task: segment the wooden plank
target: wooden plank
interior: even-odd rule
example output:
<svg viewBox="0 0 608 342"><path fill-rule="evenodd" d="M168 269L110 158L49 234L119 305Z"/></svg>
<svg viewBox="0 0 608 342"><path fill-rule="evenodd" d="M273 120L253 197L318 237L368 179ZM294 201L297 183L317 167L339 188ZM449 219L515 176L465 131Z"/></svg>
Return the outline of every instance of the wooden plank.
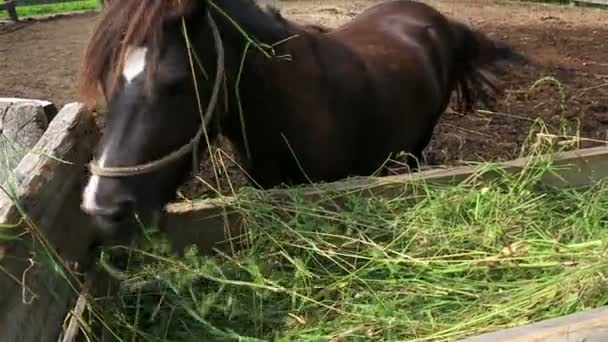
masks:
<svg viewBox="0 0 608 342"><path fill-rule="evenodd" d="M229 198L172 203L166 206L162 224L175 247L179 250L193 242L203 251L208 251L213 247L223 246L227 239L232 239L242 233L242 218L237 208L233 207L234 199ZM364 194L368 196L382 196L386 198L392 198L411 192L413 182L423 181L436 184L458 182L476 175L483 165L472 165L445 169L433 170L387 177L361 177L344 181L314 186L303 190L303 197L309 200L323 199L330 192L333 201L338 201L340 196L356 194ZM569 186L580 187L608 177L608 146L592 148L560 153L550 156L527 157L497 164L502 172L515 173L524 169L533 159L544 158L551 158L557 172L545 174L542 180L545 184L558 187ZM280 190L267 190L268 197L280 202L286 198L286 193ZM501 173L497 171L487 171L480 176L483 182L496 177Z"/></svg>
<svg viewBox="0 0 608 342"><path fill-rule="evenodd" d="M82 105L73 103L65 106L51 122L47 130L31 152L26 155L14 171L14 180L3 185L4 192L0 193L0 224L16 226L12 230L4 229L3 234L13 232L19 239L0 242L0 328L3 342L55 341L61 330L62 324L69 307L78 294L68 281L77 279L62 272L63 268L51 261L51 256L60 256L54 261L63 260L81 264L89 261L90 255L89 246L94 237L89 218L79 209L80 193L87 175L86 164L90 159L92 150L99 136L92 114Z"/></svg>
<svg viewBox="0 0 608 342"><path fill-rule="evenodd" d="M574 3L585 3L597 5L603 5L608 6L608 0L573 0Z"/></svg>
<svg viewBox="0 0 608 342"><path fill-rule="evenodd" d="M464 339L461 342L528 342L532 341L537 342L604 342L608 341L608 307L602 307L596 309L547 320L526 326L503 330Z"/></svg>

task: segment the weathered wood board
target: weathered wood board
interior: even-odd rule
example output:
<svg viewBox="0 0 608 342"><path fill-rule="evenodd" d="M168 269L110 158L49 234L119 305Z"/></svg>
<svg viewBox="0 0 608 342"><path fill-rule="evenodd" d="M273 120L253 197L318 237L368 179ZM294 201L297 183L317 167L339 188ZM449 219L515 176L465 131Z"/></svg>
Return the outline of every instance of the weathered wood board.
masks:
<svg viewBox="0 0 608 342"><path fill-rule="evenodd" d="M5 105L11 105L21 103L39 106L42 107L47 117L48 121L50 121L55 117L58 112L58 110L54 103L45 100L24 98L4 97L0 97L0 106Z"/></svg>
<svg viewBox="0 0 608 342"><path fill-rule="evenodd" d="M588 4L599 5L608 6L608 0L572 0L573 3L578 4Z"/></svg>
<svg viewBox="0 0 608 342"><path fill-rule="evenodd" d="M532 324L526 326L503 330L465 339L461 342L604 342L608 341L608 306L596 309L573 314Z"/></svg>
<svg viewBox="0 0 608 342"><path fill-rule="evenodd" d="M207 251L242 233L242 218L237 208L231 205L233 198L224 198L217 200L206 200L172 203L166 207L163 226L175 247L179 250L194 241L201 250ZM303 190L304 198L312 200L319 199L331 192L333 201L337 201L340 195L357 193L392 198L411 191L413 182L420 181L437 184L462 181L476 174L483 166L464 166L454 168L433 170L395 176L372 178L365 177L327 184L320 187L311 187ZM560 153L551 156L542 156L522 158L497 164L501 172L514 173L521 171L535 158L551 158L556 168L556 173L546 173L542 181L546 184L554 187L567 186L581 187L608 177L608 147L599 147ZM279 201L286 196L281 190L268 190L268 196ZM499 171L489 171L482 174L483 179L488 180L499 175Z"/></svg>
<svg viewBox="0 0 608 342"><path fill-rule="evenodd" d="M0 99L0 131L2 134L0 138L0 144L2 148L15 153L10 153L20 157L24 156L26 149L31 149L40 139L48 127L50 121L44 109L44 107L36 103L20 102L4 102Z"/></svg>
<svg viewBox="0 0 608 342"><path fill-rule="evenodd" d="M78 288L72 288L70 281L76 278L67 277L58 264L54 264L50 255L60 256L62 260L86 263L90 255L88 247L93 238L89 220L79 209L79 193L86 176L86 164L99 135L92 114L82 105L74 103L65 106L50 123L48 128L31 152L24 157L14 171L14 179L5 182L0 197L0 224L14 226L14 228L1 230L3 234L11 234L15 240L0 240L0 316L0 341L8 342L55 341L61 330L66 313L78 294ZM49 244L42 244L43 239Z"/></svg>

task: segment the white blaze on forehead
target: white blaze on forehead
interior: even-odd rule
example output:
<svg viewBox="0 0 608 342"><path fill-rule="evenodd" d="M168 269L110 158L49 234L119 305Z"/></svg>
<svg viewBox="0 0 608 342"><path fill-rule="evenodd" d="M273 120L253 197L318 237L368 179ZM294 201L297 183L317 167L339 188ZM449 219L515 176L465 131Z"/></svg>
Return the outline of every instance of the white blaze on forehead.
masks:
<svg viewBox="0 0 608 342"><path fill-rule="evenodd" d="M96 175L92 175L89 180L83 192L82 208L87 212L93 212L97 211L98 207L96 200L96 196L98 189L100 177ZM98 162L100 167L103 167L105 162L106 156L104 152Z"/></svg>
<svg viewBox="0 0 608 342"><path fill-rule="evenodd" d="M132 80L142 73L145 69L147 49L146 47L135 47L129 46L125 54L125 61L123 71L123 75L128 83L132 82Z"/></svg>
<svg viewBox="0 0 608 342"><path fill-rule="evenodd" d="M125 54L125 61L123 71L122 73L128 83L129 83L145 70L147 47L135 47L129 46ZM96 175L92 175L89 180L83 192L81 208L86 212L93 213L99 209L99 206L96 200L100 179L100 177ZM106 152L103 152L97 164L101 167L105 166L106 157Z"/></svg>

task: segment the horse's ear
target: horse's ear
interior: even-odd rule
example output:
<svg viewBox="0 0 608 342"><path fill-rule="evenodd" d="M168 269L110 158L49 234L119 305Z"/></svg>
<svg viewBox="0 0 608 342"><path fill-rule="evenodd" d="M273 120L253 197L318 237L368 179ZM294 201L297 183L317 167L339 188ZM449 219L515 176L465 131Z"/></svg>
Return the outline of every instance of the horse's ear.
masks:
<svg viewBox="0 0 608 342"><path fill-rule="evenodd" d="M208 4L208 0L174 0L174 11L172 16L178 18L184 17L187 18L195 17L204 14L207 10Z"/></svg>

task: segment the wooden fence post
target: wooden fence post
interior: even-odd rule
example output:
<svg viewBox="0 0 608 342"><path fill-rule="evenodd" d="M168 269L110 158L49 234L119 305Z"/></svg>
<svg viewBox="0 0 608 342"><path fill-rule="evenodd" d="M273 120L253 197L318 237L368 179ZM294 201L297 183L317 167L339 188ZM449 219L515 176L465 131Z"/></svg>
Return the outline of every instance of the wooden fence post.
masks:
<svg viewBox="0 0 608 342"><path fill-rule="evenodd" d="M10 19L16 22L18 21L18 16L16 10L16 6L13 0L4 0L4 7L5 9L8 13Z"/></svg>
<svg viewBox="0 0 608 342"><path fill-rule="evenodd" d="M64 106L52 121L34 148L20 162L9 179L4 183L0 192L0 227L13 227L2 231L11 238L0 241L0 342L13 342L57 341L66 313L79 293L74 278L80 278L79 274L71 274L66 267L59 266L61 260L72 269L73 263L86 264L92 256L88 247L95 238L90 219L79 209L80 195L87 176L86 166L99 135L92 113L83 104L71 103Z"/></svg>

